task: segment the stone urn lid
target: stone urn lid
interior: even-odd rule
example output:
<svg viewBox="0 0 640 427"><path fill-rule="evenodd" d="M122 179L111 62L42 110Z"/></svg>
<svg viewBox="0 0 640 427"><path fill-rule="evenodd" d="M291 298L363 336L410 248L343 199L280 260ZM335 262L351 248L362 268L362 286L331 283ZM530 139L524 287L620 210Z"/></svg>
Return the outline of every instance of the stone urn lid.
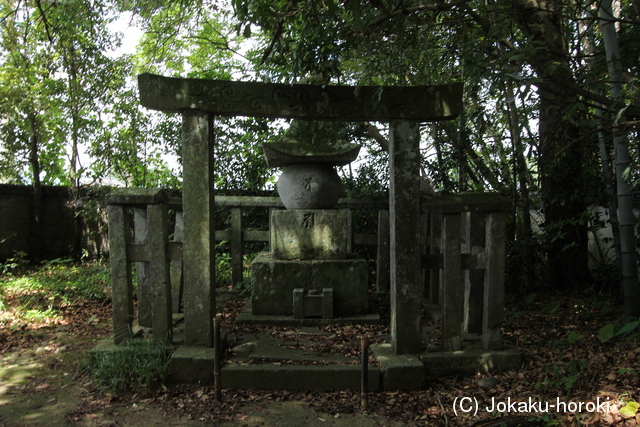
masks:
<svg viewBox="0 0 640 427"><path fill-rule="evenodd" d="M282 167L297 163L324 163L334 166L343 166L349 164L357 158L361 146L357 144L349 143L328 147L317 147L313 145L287 141L280 141L271 143L264 143L263 147L268 166L273 167Z"/></svg>

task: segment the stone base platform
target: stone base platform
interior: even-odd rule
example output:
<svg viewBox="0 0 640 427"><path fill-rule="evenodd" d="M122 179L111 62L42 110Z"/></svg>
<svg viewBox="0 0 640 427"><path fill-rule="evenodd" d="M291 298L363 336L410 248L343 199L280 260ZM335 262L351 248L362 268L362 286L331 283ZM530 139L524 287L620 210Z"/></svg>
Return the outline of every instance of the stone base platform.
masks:
<svg viewBox="0 0 640 427"><path fill-rule="evenodd" d="M506 346L500 351L490 351L482 349L479 345L468 344L467 346L463 346L463 350L450 352L433 352L423 353L419 355L420 360L424 366L426 377L434 377L456 375L473 375L478 373L487 374L498 371L504 371L515 370L521 368L522 362L522 354L514 347Z"/></svg>
<svg viewBox="0 0 640 427"><path fill-rule="evenodd" d="M356 390L360 388L361 366L357 357L310 350L306 345L317 343L313 336L327 334L316 327L303 326L298 336L289 342L285 339L264 334L242 335L226 355L221 372L222 387L226 389L299 390ZM395 355L391 349L391 343L372 344L371 350L380 365L369 364L368 369L369 391L406 391L423 389L429 378L441 376L470 375L517 369L521 366L521 354L514 348L507 347L502 351L487 351L471 348L456 352L432 352L415 355ZM180 346L172 354L169 362L168 383L213 384L214 348ZM113 345L113 338L100 342L93 351L118 351L119 346Z"/></svg>
<svg viewBox="0 0 640 427"><path fill-rule="evenodd" d="M291 315L256 315L252 313L252 302L249 300L235 320L237 323L246 324L254 324L280 326L323 326L335 324L380 324L381 320L379 313L372 313L332 318L334 319L312 318L296 319Z"/></svg>
<svg viewBox="0 0 640 427"><path fill-rule="evenodd" d="M361 378L361 366L358 358L339 354L326 353L310 349L294 348L297 343L303 347L318 343L313 339L328 334L315 327L302 327L299 333L288 338L274 337L264 334L243 334L234 344L224 361L221 371L222 387L234 389L287 390L359 390ZM214 349L181 346L173 353L169 366L169 379L171 383L213 383ZM368 368L369 387L371 391L380 390L380 372L376 365L370 364ZM318 364L309 364L312 362L322 362Z"/></svg>
<svg viewBox="0 0 640 427"><path fill-rule="evenodd" d="M348 259L300 260L285 260L277 259L271 254L266 252L258 254L252 263L252 314L257 315L266 315L289 316L293 315L293 290L300 287L306 291L313 290L321 291L325 288L332 288L334 301L333 312L336 317L342 317L356 315L367 314L369 310L368 291L368 267L365 259L355 254L349 254Z"/></svg>

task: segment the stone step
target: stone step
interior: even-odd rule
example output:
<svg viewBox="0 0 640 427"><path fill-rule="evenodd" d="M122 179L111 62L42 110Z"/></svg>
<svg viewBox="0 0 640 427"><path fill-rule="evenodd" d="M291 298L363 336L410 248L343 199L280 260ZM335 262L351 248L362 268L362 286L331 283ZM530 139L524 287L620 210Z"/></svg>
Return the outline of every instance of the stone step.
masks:
<svg viewBox="0 0 640 427"><path fill-rule="evenodd" d="M359 390L361 379L361 366L353 364L315 365L296 365L276 363L266 363L264 364L227 364L222 367L221 378L223 388L274 390L280 389L293 390ZM368 375L369 383L369 390L374 391L378 390L380 386L380 374L378 368L374 365L369 365Z"/></svg>

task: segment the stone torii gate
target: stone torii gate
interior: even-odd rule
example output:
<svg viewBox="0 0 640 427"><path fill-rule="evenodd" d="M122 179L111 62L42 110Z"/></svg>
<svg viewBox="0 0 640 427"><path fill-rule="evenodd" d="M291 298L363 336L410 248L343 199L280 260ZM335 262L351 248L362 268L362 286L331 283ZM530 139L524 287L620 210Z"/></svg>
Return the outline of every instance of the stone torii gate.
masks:
<svg viewBox="0 0 640 427"><path fill-rule="evenodd" d="M181 113L183 120L183 188L184 236L183 250L184 284L185 345L213 347L213 319L215 315L214 236L214 150L215 138L213 127L215 116L246 116L327 121L376 121L390 123L390 257L391 327L392 351L397 354L416 354L422 351L421 317L422 313L421 240L418 226L421 214L419 132L419 123L453 119L462 112L462 85L398 87L294 85L173 78L142 73L138 78L141 104L146 108L172 113Z"/></svg>

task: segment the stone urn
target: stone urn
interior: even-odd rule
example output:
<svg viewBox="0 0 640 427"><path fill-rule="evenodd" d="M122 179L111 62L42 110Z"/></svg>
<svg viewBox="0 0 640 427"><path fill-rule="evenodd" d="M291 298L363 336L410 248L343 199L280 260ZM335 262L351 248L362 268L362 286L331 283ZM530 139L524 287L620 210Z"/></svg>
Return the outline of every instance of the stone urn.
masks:
<svg viewBox="0 0 640 427"><path fill-rule="evenodd" d="M280 142L263 144L265 156L270 167L284 167L283 171L277 183L278 194L287 209L330 209L335 207L339 198L344 196L342 184L334 166L344 166L356 159L360 149L359 144L342 144L331 147L322 146L318 147L307 144L280 141Z"/></svg>

